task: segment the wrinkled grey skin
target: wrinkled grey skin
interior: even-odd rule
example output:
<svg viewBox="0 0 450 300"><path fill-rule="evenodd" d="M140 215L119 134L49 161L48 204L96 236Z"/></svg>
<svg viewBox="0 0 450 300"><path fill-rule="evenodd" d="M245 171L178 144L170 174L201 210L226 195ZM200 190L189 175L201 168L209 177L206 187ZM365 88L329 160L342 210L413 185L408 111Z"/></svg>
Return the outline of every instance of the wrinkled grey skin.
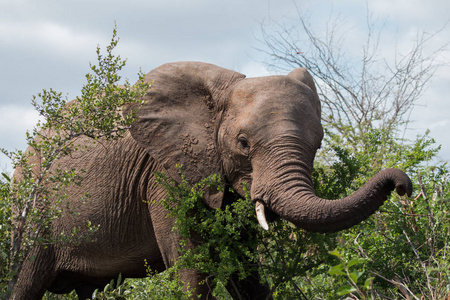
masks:
<svg viewBox="0 0 450 300"><path fill-rule="evenodd" d="M84 241L79 245L55 245L37 248L30 255L36 258L25 263L14 291L13 299L40 299L46 290L64 294L75 288L81 298L89 297L95 288L103 286L120 273L125 277L145 277L144 258L154 270L161 271L171 266L177 257L178 236L172 232L173 220L166 217L166 212L158 203L167 193L154 182L154 171L165 172L176 180L180 180L176 164L184 164L184 171L189 182L195 182L213 173L220 173L224 180L243 196L242 183L246 182L250 188L252 199L298 226L311 231L330 232L349 228L367 218L381 205L392 190L396 189L399 194L411 194L411 181L402 171L389 169L379 173L359 190L349 197L332 201L317 198L312 187L311 171L314 157L323 137L320 115L321 108L313 80L305 69L296 69L288 75L245 79L244 75L209 64L194 62L182 62L163 65L147 74L146 81L155 83L146 96L147 103L138 111L138 117L125 138L113 142L99 141L96 145L86 138L79 138L89 148L60 160L60 166L86 170L82 186L69 187L70 203L79 216L69 214L55 221L53 234L57 235L62 231L69 232L76 226L84 229L88 220L94 225L101 225L89 241ZM270 291L251 278L246 282L237 283L240 293L249 299L264 299ZM186 270L181 272L181 278L205 298L211 297L207 285L197 285L206 278L196 271ZM203 200L212 208L219 207L229 199L222 192L212 191ZM84 204L79 198L87 191L91 198Z"/></svg>

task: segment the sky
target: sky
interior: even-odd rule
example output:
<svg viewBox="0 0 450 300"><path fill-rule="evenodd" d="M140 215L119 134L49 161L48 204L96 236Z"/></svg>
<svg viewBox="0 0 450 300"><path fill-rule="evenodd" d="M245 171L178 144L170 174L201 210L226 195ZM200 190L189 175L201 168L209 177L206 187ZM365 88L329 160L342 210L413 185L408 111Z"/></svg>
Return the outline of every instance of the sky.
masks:
<svg viewBox="0 0 450 300"><path fill-rule="evenodd" d="M280 73L266 65L268 57L261 39L262 26L269 34L278 30L277 23L298 27L299 15L308 16L314 29L318 32L325 30L325 25L330 17L339 16L350 30L347 43L349 51L358 51L363 43L368 12L383 24L383 37L380 41L380 47L397 45L399 50L407 51L414 41L418 32L435 32L443 27L450 19L450 0L369 0L365 1L355 0L249 0L245 1L187 0L130 0L126 1L110 0L40 0L0 0L0 147L10 150L26 148L25 131L33 128L39 118L31 105L32 96L45 89L53 89L62 93L71 99L76 97L85 81L85 74L89 72L89 62L96 63L96 45L104 48L110 42L113 27L116 23L120 41L115 53L128 60L122 76L134 82L140 69L145 73L167 62L182 61L199 61L211 63L243 73L250 77L263 76ZM442 148L438 159L445 161L450 160L450 139L447 132L450 125L450 100L450 69L448 65L439 69L411 115L412 123L407 134L412 137L430 130L430 134ZM430 49L435 49L450 42L450 25L448 25L430 42ZM12 171L6 156L0 155L0 171ZM450 55L447 51L438 58L450 65ZM393 59L393 50L379 52L388 60Z"/></svg>

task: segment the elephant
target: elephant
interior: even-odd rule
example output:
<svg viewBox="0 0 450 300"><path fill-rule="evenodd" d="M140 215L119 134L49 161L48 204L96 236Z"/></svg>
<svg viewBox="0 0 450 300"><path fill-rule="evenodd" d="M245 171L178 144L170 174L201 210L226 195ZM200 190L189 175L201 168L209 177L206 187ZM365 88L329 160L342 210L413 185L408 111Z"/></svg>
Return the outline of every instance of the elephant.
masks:
<svg viewBox="0 0 450 300"><path fill-rule="evenodd" d="M187 181L193 183L215 173L221 176L223 185L231 186L240 197L245 195L245 183L255 207L258 223L267 230L266 213L274 214L306 230L318 232L334 232L349 228L366 219L381 206L394 189L401 195L412 195L412 185L408 175L397 169L385 169L377 174L358 190L345 198L332 200L322 199L315 195L311 173L315 156L324 135L321 123L321 105L312 76L303 68L297 68L288 74L251 78L237 72L207 63L195 62L177 62L161 65L145 75L145 81L153 84L144 97L145 103L137 110L135 119L122 139L93 141L87 137L80 136L76 142L85 145L76 152L59 160L58 165L68 169L74 168L84 170L82 184L69 186L67 191L69 204L76 209L76 214L66 214L54 220L51 234L56 235L77 228L85 228L87 221L99 226L89 239L70 246L54 245L36 246L25 260L11 299L40 299L46 290L56 293L67 293L75 289L80 299L88 299L96 288L101 288L121 273L123 277L133 278L146 277L145 259L154 271L161 272L172 266L178 257L179 237L173 230L174 221L159 202L168 194L155 180L155 172L165 173L177 182L182 181L177 165L182 164ZM208 287L200 282L206 278L196 270L181 270L180 279L205 300L211 297ZM203 197L204 203L212 209L222 207L230 201L226 188L207 190ZM241 294L250 299L265 299L270 296L270 291L255 280L248 284L241 284ZM124 106L122 113L126 115L136 111L135 105ZM85 192L91 195L87 201L81 200Z"/></svg>

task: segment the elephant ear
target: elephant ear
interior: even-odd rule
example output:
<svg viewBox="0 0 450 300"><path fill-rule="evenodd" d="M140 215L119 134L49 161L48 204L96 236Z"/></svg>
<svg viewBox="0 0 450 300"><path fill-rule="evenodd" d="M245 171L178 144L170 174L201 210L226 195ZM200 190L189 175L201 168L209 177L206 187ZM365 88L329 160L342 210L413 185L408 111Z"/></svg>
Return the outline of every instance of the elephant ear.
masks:
<svg viewBox="0 0 450 300"><path fill-rule="evenodd" d="M132 137L155 159L162 165L169 175L178 182L182 181L177 166L183 164L183 171L189 183L195 183L213 173L220 173L221 169L215 141L216 120L218 113L218 106L225 98L230 87L246 76L239 73L210 64L195 62L177 62L163 65L153 70L146 75L145 82L154 83L145 97L145 103L137 112L137 117L130 129ZM204 194L205 203L214 208L221 207L224 194L216 189L211 189ZM129 112L130 107L125 110Z"/></svg>
<svg viewBox="0 0 450 300"><path fill-rule="evenodd" d="M320 102L314 81L313 77L310 74L305 68L296 68L288 74L288 77L298 81L304 84L309 87L312 92L313 96L311 100L311 101L319 119L321 118L321 106Z"/></svg>

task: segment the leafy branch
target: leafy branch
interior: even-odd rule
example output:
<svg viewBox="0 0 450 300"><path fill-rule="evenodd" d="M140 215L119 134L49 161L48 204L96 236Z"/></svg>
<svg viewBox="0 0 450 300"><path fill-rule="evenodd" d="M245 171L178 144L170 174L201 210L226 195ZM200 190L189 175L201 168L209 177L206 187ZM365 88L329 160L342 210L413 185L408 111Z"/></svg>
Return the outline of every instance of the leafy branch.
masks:
<svg viewBox="0 0 450 300"><path fill-rule="evenodd" d="M95 140L101 139L117 139L122 137L135 118L135 112L128 115L122 115L123 106L135 103L142 104L142 97L151 86L144 81L144 73L138 72L138 82L132 86L127 79L122 86L118 84L122 79L119 73L127 62L112 53L119 41L116 27L114 27L111 42L106 48L106 55L103 55L98 45L96 49L98 64L90 66L92 72L86 75L87 83L81 88L81 95L71 102L53 89L43 91L32 98L32 104L42 118L31 132L27 132L27 143L29 147L26 151L9 151L1 149L4 154L11 159L15 172L10 189L10 197L15 214L12 224L13 231L10 258L10 280L5 298L8 298L16 282L23 262L37 243L43 244L57 242L46 236L54 219L60 216L65 208L60 205L66 197L65 190L70 184L81 184L83 170L62 169L56 164L59 159L83 148L78 141L80 137L88 137ZM74 240L78 233L74 232Z"/></svg>

